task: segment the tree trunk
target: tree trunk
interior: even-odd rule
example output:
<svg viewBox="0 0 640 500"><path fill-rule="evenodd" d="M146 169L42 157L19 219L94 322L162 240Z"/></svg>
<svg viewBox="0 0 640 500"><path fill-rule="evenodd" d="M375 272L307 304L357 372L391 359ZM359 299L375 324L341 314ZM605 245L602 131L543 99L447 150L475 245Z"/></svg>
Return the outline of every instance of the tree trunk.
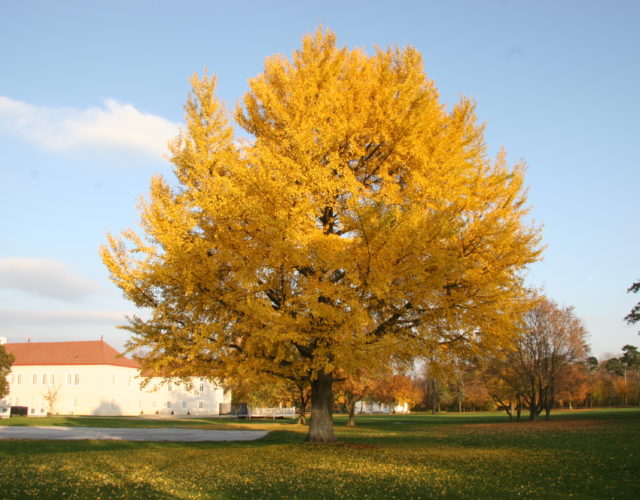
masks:
<svg viewBox="0 0 640 500"><path fill-rule="evenodd" d="M350 410L349 408L349 416L348 423L347 425L351 427L354 426L355 426L355 403Z"/></svg>
<svg viewBox="0 0 640 500"><path fill-rule="evenodd" d="M437 383L435 378L433 379L432 380L432 413L436 413L437 411L437 399L438 401L437 394Z"/></svg>
<svg viewBox="0 0 640 500"><path fill-rule="evenodd" d="M347 426L351 427L355 425L356 401L356 397L352 395L345 397L345 406L347 410L348 414L348 421Z"/></svg>
<svg viewBox="0 0 640 500"><path fill-rule="evenodd" d="M532 395L529 407L529 421L533 421L537 419L538 413L538 406L535 393Z"/></svg>
<svg viewBox="0 0 640 500"><path fill-rule="evenodd" d="M516 405L516 421L519 422L520 422L521 418L522 406L522 402L520 396L517 396Z"/></svg>
<svg viewBox="0 0 640 500"><path fill-rule="evenodd" d="M333 411L333 394L332 390L333 374L320 373L316 379L311 382L311 417L307 439L308 442L331 442L336 440L333 431L332 409Z"/></svg>
<svg viewBox="0 0 640 500"><path fill-rule="evenodd" d="M547 389L547 393L545 396L545 420L549 420L550 418L550 412L551 412L555 397L553 385L551 387Z"/></svg>
<svg viewBox="0 0 640 500"><path fill-rule="evenodd" d="M307 399L304 390L304 386L299 387L298 408L297 407L298 415L298 424L302 425L306 425L306 415Z"/></svg>

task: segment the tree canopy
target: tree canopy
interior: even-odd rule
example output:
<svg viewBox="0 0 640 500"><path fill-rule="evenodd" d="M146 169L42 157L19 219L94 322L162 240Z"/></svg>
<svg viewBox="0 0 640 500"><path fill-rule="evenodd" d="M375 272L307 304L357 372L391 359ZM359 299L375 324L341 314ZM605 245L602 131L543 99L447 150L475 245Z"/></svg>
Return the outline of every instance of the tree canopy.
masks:
<svg viewBox="0 0 640 500"><path fill-rule="evenodd" d="M506 389L514 395L519 402L524 402L529 409L529 419L534 421L544 409L547 419L554 403L559 381L572 364L585 362L589 349L587 342L588 334L582 322L575 314L572 307L561 307L547 297L539 297L535 306L524 314L518 336L514 337L512 346L496 356L490 356L483 360L489 378L493 378L495 388L496 400Z"/></svg>
<svg viewBox="0 0 640 500"><path fill-rule="evenodd" d="M4 398L9 392L9 385L7 380L7 376L10 372L12 363L15 361L15 357L10 353L7 352L4 346L0 344L0 399Z"/></svg>
<svg viewBox="0 0 640 500"><path fill-rule="evenodd" d="M629 324L635 324L640 322L640 302L634 306L630 312L624 319ZM636 281L630 286L627 291L629 293L638 293L640 290L640 281Z"/></svg>
<svg viewBox="0 0 640 500"><path fill-rule="evenodd" d="M279 55L266 58L263 72L249 81L250 88L235 111L235 121L251 138L236 139L226 110L214 95L216 77L194 76L186 108L186 127L170 148L177 186L158 176L152 179L149 199L141 203L142 236L129 229L120 237L110 235L100 253L114 281L138 307L151 309L150 318L130 317L131 349L145 348L144 364L172 375L207 374L213 377L243 377L263 373L309 382L312 386L310 440L334 440L331 421L332 383L337 369L349 373L373 359L401 358L442 349L484 350L507 341L524 303L521 270L539 258L539 230L524 220L527 213L523 163L509 168L504 153L489 159L471 99L462 98L450 111L440 102L434 83L425 76L420 55L414 48L377 48L371 56L359 49L338 48L334 33L317 29L289 59Z"/></svg>

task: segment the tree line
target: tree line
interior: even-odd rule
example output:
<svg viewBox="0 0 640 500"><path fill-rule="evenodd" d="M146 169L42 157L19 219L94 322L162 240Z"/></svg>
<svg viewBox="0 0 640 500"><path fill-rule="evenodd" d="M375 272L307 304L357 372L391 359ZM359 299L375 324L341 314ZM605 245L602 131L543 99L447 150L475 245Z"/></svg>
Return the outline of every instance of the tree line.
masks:
<svg viewBox="0 0 640 500"><path fill-rule="evenodd" d="M348 425L355 425L358 403L376 402L388 406L392 412L395 407L406 405L413 410L450 411L504 410L512 420L535 420L543 415L548 419L553 408L569 409L614 406L640 405L640 354L636 346L624 345L620 357L609 356L599 361L589 354L586 329L571 307L562 307L542 296L533 308L525 314L521 329L507 348L489 353L478 353L474 358L464 358L443 348L438 355L420 359L408 373L401 373L403 367L380 366L373 363L350 374L337 377L334 403L335 409L349 414ZM235 397L260 407L281 404L297 406L300 422L304 423L308 404L309 389L273 379L267 383L245 384Z"/></svg>

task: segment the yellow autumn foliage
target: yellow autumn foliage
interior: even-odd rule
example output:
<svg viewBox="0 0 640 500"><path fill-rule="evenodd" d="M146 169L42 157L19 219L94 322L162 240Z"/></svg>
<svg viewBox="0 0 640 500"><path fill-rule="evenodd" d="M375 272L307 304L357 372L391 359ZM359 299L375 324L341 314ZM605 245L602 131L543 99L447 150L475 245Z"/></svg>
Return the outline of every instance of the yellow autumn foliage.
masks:
<svg viewBox="0 0 640 500"><path fill-rule="evenodd" d="M229 114L215 96L216 77L194 76L186 110L186 127L169 149L179 187L172 187L162 176L153 178L148 201L141 204L142 237L128 230L120 237L110 236L100 253L114 281L137 306L151 310L150 319L133 318L127 327L133 334L129 348L147 350L146 365L174 375L249 376L262 372L311 381L339 370L351 371L373 359L415 356L443 348L475 351L504 343L523 302L521 270L539 258L539 230L525 222L524 165L508 166L504 153L489 159L472 101L463 97L450 111L440 102L434 83L424 75L421 56L414 48L376 48L373 54L337 47L334 33L317 29L289 59L279 55L266 58L263 72L249 82L250 88L235 111L235 122L249 134L249 139L235 139Z"/></svg>

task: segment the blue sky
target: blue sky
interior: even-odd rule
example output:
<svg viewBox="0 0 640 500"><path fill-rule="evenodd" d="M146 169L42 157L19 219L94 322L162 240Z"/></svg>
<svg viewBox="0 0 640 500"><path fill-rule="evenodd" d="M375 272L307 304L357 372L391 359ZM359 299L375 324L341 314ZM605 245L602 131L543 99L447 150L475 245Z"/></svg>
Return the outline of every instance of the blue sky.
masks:
<svg viewBox="0 0 640 500"><path fill-rule="evenodd" d="M511 161L527 160L531 216L544 227L545 260L531 267L528 280L563 305L573 305L590 332L593 354L616 353L626 343L638 345L637 328L626 326L622 319L640 298L626 293L628 286L640 277L640 236L637 229L636 195L640 182L637 148L640 143L640 28L640 3L633 1L476 1L226 2L165 1L51 2L0 0L0 335L16 341L104 339L120 349L127 334L114 328L132 308L109 281L97 253L107 231L115 232L137 224L136 200L147 192L150 178L155 172L170 175L171 166L163 157L167 141L179 128L190 75L205 69L218 76L218 95L231 107L247 89L247 80L260 72L264 58L274 53L290 54L300 43L301 37L321 24L335 31L340 45L370 49L377 45L414 45L423 55L427 74L434 80L444 102L451 106L462 94L476 99L479 119L487 124L486 140L491 153L504 146Z"/></svg>

